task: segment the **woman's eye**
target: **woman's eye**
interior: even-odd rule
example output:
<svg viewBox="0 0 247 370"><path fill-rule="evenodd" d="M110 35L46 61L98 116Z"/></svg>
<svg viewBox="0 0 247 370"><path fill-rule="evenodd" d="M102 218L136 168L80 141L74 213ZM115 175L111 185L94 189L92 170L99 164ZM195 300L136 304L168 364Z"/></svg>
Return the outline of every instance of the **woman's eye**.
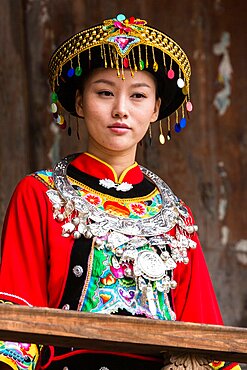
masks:
<svg viewBox="0 0 247 370"><path fill-rule="evenodd" d="M99 90L98 95L109 97L107 96L113 96L113 93L110 91L105 90L104 91L100 91Z"/></svg>
<svg viewBox="0 0 247 370"><path fill-rule="evenodd" d="M137 98L138 99L147 97L143 94L141 93L136 93L132 95L133 98Z"/></svg>

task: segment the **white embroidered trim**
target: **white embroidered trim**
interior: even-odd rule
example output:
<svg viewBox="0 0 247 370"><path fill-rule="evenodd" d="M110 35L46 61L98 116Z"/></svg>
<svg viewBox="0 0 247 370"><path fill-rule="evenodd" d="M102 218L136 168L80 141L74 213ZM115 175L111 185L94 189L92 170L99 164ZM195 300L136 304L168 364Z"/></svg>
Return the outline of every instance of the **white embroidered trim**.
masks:
<svg viewBox="0 0 247 370"><path fill-rule="evenodd" d="M108 189L113 188L114 188L118 191L122 191L125 192L131 190L133 187L133 185L126 182L120 183L122 184L117 184L111 180L109 179L101 179L100 181L99 179L99 184L104 187Z"/></svg>
<svg viewBox="0 0 247 370"><path fill-rule="evenodd" d="M16 298L27 304L28 306L33 307L33 305L31 304L23 298L19 296L12 294L4 292L0 292L0 296L3 295L10 297Z"/></svg>

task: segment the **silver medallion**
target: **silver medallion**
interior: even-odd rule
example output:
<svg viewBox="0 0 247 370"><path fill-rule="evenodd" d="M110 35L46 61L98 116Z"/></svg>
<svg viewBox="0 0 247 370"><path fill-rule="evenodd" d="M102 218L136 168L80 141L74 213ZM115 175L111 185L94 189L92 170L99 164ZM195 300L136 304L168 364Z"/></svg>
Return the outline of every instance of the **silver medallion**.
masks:
<svg viewBox="0 0 247 370"><path fill-rule="evenodd" d="M152 251L148 250L144 250L140 252L139 252L136 260L137 268L141 271L141 275L146 278L152 281L160 280L161 279L165 276L166 272L165 266L162 260L158 254Z"/></svg>

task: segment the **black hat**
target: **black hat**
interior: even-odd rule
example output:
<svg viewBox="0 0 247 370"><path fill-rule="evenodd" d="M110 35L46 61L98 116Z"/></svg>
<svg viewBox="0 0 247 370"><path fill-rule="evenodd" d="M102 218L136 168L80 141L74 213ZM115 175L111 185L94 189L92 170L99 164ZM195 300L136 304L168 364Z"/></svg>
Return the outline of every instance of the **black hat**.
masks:
<svg viewBox="0 0 247 370"><path fill-rule="evenodd" d="M175 112L175 129L178 133L186 124L185 111L192 111L189 92L191 70L189 61L185 53L177 43L168 36L156 29L146 25L146 21L132 17L127 19L122 13L115 18L106 20L101 24L84 30L69 38L53 53L49 65L49 79L52 90L52 101L51 110L57 123L64 127L65 123L64 118L59 109L59 103L69 113L76 116L75 103L76 90L81 86L81 79L93 69L98 67L115 68L118 76L124 79L124 73L126 68L130 69L132 76L140 70L150 71L156 78L158 94L161 99L161 105L158 120L168 117L168 136L170 129L170 116Z"/></svg>

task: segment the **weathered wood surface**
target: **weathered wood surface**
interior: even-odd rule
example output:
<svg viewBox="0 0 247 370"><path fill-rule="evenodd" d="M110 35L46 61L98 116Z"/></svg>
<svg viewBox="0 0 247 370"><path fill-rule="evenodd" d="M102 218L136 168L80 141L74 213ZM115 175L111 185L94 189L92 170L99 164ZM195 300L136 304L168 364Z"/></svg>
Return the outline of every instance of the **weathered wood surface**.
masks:
<svg viewBox="0 0 247 370"><path fill-rule="evenodd" d="M98 350L105 350L161 356L163 352L178 354L183 352L198 354L211 359L247 362L247 329L243 328L223 327L219 326L177 322L163 322L159 320L149 320L129 317L82 313L44 308L32 308L20 306L0 305L0 338L5 340L24 341L62 346L69 346Z"/></svg>

